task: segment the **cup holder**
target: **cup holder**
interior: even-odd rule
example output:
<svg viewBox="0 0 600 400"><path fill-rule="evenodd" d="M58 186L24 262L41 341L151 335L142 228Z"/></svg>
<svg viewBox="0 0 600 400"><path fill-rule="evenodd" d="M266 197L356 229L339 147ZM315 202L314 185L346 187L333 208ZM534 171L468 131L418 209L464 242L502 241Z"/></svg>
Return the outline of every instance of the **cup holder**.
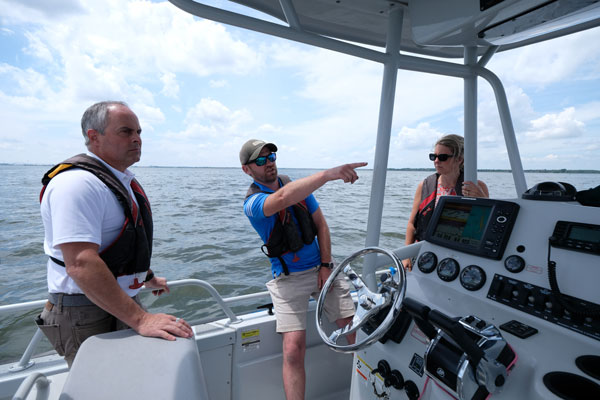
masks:
<svg viewBox="0 0 600 400"><path fill-rule="evenodd" d="M600 399L600 385L599 385L587 378L576 374L565 372L556 371L545 374L543 380L546 387L554 394L562 399L569 400L577 400Z"/></svg>
<svg viewBox="0 0 600 400"><path fill-rule="evenodd" d="M592 355L585 355L579 356L576 360L576 365L581 371L594 378L600 380L600 356Z"/></svg>

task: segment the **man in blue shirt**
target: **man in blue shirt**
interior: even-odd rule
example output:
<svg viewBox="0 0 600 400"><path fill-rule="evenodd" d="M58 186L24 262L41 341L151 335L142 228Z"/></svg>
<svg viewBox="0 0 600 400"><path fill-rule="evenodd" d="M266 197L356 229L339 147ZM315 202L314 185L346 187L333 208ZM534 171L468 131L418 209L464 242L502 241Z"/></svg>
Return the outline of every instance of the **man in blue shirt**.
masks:
<svg viewBox="0 0 600 400"><path fill-rule="evenodd" d="M274 305L278 332L283 335L283 383L287 400L304 399L305 387L304 361L306 346L306 317L310 296L317 298L321 289L331 273L333 265L331 255L331 240L328 226L318 203L312 193L329 181L340 179L353 184L358 178L355 169L368 163L347 164L319 172L292 182L286 175L278 175L276 160L277 145L252 138L244 144L240 152L241 169L255 180L248 191L244 204L244 212L265 244L262 250L270 257L273 280L266 283ZM334 283L324 306L325 315L340 327L347 325L355 313L348 283L340 278ZM348 335L348 340L354 343L354 335Z"/></svg>

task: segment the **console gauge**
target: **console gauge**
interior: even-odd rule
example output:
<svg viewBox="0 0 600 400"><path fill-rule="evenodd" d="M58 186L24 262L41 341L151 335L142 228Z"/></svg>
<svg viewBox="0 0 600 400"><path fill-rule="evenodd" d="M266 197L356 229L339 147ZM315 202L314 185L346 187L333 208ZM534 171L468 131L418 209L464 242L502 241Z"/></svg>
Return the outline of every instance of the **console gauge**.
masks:
<svg viewBox="0 0 600 400"><path fill-rule="evenodd" d="M482 288L486 281L486 275L484 270L480 267L476 265L470 265L465 267L460 274L460 282L463 287L468 290L473 291L478 290Z"/></svg>
<svg viewBox="0 0 600 400"><path fill-rule="evenodd" d="M507 257L504 262L505 268L509 271L515 273L521 272L524 268L525 266L525 262L523 258L517 255L512 255L508 257Z"/></svg>
<svg viewBox="0 0 600 400"><path fill-rule="evenodd" d="M417 263L419 270L424 273L430 273L434 270L437 265L437 256L432 252L425 252L419 256Z"/></svg>
<svg viewBox="0 0 600 400"><path fill-rule="evenodd" d="M437 273L440 278L445 281L452 281L458 277L460 269L460 267L457 261L451 258L446 258L439 262L437 269Z"/></svg>

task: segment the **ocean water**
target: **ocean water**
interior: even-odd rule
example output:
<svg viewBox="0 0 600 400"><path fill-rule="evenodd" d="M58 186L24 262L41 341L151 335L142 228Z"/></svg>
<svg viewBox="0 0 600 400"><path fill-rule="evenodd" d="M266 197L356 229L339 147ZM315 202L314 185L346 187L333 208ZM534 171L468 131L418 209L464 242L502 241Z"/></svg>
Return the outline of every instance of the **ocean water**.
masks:
<svg viewBox="0 0 600 400"><path fill-rule="evenodd" d="M243 214L242 203L251 179L238 168L177 168L133 167L134 172L148 194L153 209L155 236L151 268L158 274L172 280L192 278L205 280L212 284L224 298L266 290L265 284L270 278L269 261L260 250L261 241ZM50 166L26 166L0 165L0 305L44 299L46 295L46 257L43 252L43 227L39 211L40 179ZM331 230L333 256L338 262L364 246L372 175L372 170L359 170L359 179L353 186L339 181L331 182L314 192ZM394 249L403 246L406 226L416 185L430 173L425 171L388 171L380 240L380 247ZM174 313L193 323L225 316L213 300L201 288L187 287L174 290L168 295L159 297L147 296L142 301L154 312ZM0 363L18 358L36 330L33 320L39 309L19 315L0 315ZM597 186L600 182L600 174L528 173L526 177L528 186L545 181L569 182L579 190ZM478 177L489 185L491 198L515 198L515 192L511 174L506 172L481 172ZM287 174L294 180L309 175L315 170L281 169L280 173ZM258 300L245 307L233 307L235 312L246 311L267 301ZM47 351L51 346L44 340L39 351Z"/></svg>

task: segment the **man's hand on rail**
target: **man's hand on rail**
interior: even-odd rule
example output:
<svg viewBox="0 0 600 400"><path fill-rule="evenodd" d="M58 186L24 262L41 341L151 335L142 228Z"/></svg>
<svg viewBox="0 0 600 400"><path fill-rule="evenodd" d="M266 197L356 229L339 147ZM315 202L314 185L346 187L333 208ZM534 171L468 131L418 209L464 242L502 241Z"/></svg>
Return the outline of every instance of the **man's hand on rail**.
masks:
<svg viewBox="0 0 600 400"><path fill-rule="evenodd" d="M155 289L157 290L152 290L152 292L155 296L159 296L164 293L170 293L170 290L167 284L167 279L163 277L158 277L154 276L150 281L144 282L144 286L151 289Z"/></svg>
<svg viewBox="0 0 600 400"><path fill-rule="evenodd" d="M136 330L141 336L158 337L172 341L176 340L176 337L181 337L188 338L193 337L194 333L190 325L184 320L175 316L162 313L157 314L145 313L140 324Z"/></svg>

